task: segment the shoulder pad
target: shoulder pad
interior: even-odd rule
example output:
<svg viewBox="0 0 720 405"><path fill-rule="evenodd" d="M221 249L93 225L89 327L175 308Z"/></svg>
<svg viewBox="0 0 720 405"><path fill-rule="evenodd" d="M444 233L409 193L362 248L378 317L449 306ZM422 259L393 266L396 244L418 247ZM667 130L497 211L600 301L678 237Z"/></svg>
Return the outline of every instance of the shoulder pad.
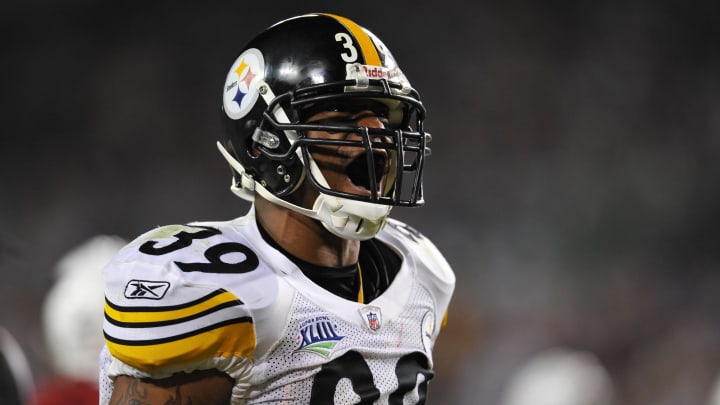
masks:
<svg viewBox="0 0 720 405"><path fill-rule="evenodd" d="M225 263L220 259L223 254L235 252L241 244L232 242L224 234L223 223L164 226L146 233L127 245L104 269L106 298L104 332L108 349L113 356L132 367L149 372L198 363L211 358L251 357L256 344L255 331L250 309L235 295L212 281L201 284L186 277L186 271L215 273L230 269L234 272L242 272L242 265ZM199 267L183 269L184 265ZM213 251L208 246L220 248ZM204 261L198 262L199 255Z"/></svg>

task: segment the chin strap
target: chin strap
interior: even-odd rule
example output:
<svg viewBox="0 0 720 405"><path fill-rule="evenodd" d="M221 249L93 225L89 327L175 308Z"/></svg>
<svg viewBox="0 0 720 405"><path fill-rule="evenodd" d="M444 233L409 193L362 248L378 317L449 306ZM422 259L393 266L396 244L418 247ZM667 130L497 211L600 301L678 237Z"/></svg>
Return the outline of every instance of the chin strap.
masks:
<svg viewBox="0 0 720 405"><path fill-rule="evenodd" d="M235 175L233 175L232 183L230 188L233 193L247 201L253 202L255 193L255 182L252 176L248 175L241 163L236 160L218 140L216 145L221 154L230 165L236 174L240 176L240 181L237 181Z"/></svg>
<svg viewBox="0 0 720 405"><path fill-rule="evenodd" d="M335 235L346 239L365 240L372 238L384 227L391 210L392 206L352 200L319 193L311 209L304 208L277 197L247 174L244 168L225 148L221 143L217 141L217 146L220 152L234 170L241 177L239 182L234 176L231 188L233 193L248 201L253 202L256 194L273 203L311 218L320 221L327 230Z"/></svg>

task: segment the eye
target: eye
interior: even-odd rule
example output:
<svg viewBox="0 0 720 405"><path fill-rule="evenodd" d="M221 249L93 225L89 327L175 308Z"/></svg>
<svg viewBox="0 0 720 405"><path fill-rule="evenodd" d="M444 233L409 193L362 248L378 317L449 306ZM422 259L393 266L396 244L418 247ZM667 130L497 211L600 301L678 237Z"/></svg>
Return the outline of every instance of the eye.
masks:
<svg viewBox="0 0 720 405"><path fill-rule="evenodd" d="M315 115L309 118L307 122L322 124L349 125L352 125L357 121L352 114L344 112L332 111L327 111Z"/></svg>
<svg viewBox="0 0 720 405"><path fill-rule="evenodd" d="M352 121L358 122L366 118L373 118L379 120L383 125L387 127L389 122L386 112L380 112L372 110L364 110L359 112L352 115Z"/></svg>

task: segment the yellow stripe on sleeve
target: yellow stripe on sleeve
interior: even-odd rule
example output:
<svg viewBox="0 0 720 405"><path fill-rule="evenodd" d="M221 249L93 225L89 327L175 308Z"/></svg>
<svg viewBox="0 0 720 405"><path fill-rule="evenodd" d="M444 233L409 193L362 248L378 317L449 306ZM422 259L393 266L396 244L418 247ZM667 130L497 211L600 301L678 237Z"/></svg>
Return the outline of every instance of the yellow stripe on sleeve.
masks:
<svg viewBox="0 0 720 405"><path fill-rule="evenodd" d="M242 322L226 325L187 337L166 342L150 344L128 344L107 339L108 349L112 355L125 363L142 370L151 372L161 368L186 365L200 362L207 359L220 357L224 358L237 357L251 358L255 347L255 332L253 324L249 322Z"/></svg>
<svg viewBox="0 0 720 405"><path fill-rule="evenodd" d="M347 18L332 14L322 14L333 18L345 26L352 34L360 47L365 59L365 65L382 66L379 54L372 40L362 28L355 22Z"/></svg>

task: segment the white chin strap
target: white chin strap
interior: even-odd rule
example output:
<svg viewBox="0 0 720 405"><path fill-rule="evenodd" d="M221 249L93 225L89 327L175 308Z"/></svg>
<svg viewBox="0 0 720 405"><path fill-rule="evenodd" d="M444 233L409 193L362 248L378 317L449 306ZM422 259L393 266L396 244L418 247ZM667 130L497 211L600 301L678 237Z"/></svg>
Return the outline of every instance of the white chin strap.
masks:
<svg viewBox="0 0 720 405"><path fill-rule="evenodd" d="M291 203L277 197L247 174L244 168L224 147L221 143L217 141L217 146L223 156L231 166L241 177L239 182L233 181L231 187L232 192L244 199L252 202L256 194L273 203L320 221L327 230L337 236L345 239L366 240L375 236L385 225L391 210L392 206L385 205L347 199L320 193L314 203L312 209L307 209ZM316 179L322 183L327 183L312 159L310 163L311 170Z"/></svg>

